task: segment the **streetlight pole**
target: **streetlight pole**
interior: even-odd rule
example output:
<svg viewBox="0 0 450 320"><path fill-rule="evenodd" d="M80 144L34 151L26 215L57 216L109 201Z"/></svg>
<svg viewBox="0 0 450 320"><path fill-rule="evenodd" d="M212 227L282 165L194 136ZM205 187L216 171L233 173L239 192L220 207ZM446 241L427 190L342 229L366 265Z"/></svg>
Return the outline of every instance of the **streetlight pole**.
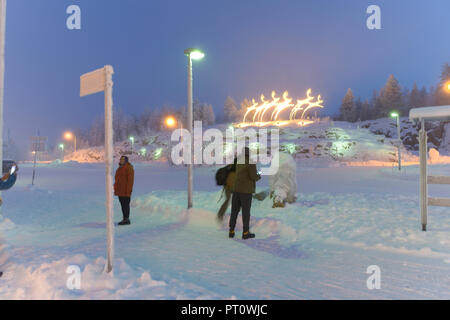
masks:
<svg viewBox="0 0 450 320"><path fill-rule="evenodd" d="M59 147L61 150L62 161L64 161L64 144L60 144Z"/></svg>
<svg viewBox="0 0 450 320"><path fill-rule="evenodd" d="M397 126L398 142L398 166L400 172L401 170L401 142L402 144L401 135L400 124L399 115L397 112L393 112L392 114L391 112L391 117L395 117L396 119Z"/></svg>
<svg viewBox="0 0 450 320"><path fill-rule="evenodd" d="M204 58L204 53L197 49L190 48L183 51L188 58L188 85L187 83L188 91L188 109L187 122L188 120L187 128L190 134L190 160L188 164L188 209L193 208L193 87L192 60L198 60Z"/></svg>
<svg viewBox="0 0 450 320"><path fill-rule="evenodd" d="M193 208L193 194L192 196L193 190L193 153L193 91L192 84L193 80L192 75L192 59L189 54L188 59L188 120L188 130L190 134L190 142L189 146L190 150L190 160L188 166L188 209Z"/></svg>
<svg viewBox="0 0 450 320"><path fill-rule="evenodd" d="M135 139L132 135L131 137L129 137L130 142L131 140L131 153L133 153L134 147L134 141Z"/></svg>
<svg viewBox="0 0 450 320"><path fill-rule="evenodd" d="M74 133L70 132L66 132L64 135L64 139L68 140L72 140L73 138L74 144L74 154L77 150L77 146L76 135Z"/></svg>
<svg viewBox="0 0 450 320"><path fill-rule="evenodd" d="M6 19L6 6L7 0L0 0L0 163L3 163L3 114L4 92L4 84L5 62L5 41Z"/></svg>

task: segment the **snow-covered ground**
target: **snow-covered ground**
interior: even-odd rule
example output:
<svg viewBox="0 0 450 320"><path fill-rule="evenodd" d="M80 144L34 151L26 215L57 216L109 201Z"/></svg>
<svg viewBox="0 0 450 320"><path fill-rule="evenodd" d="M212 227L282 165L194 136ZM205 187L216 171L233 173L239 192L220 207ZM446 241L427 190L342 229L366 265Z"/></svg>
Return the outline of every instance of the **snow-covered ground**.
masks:
<svg viewBox="0 0 450 320"><path fill-rule="evenodd" d="M0 283L0 299L227 299L450 299L450 209L430 206L428 232L420 231L418 166L409 166L401 173L388 167L350 167L334 165L308 165L308 159L297 159L297 202L282 209L272 209L271 199L253 202L251 228L256 234L256 239L244 241L227 239L226 217L223 227L216 224L215 215L219 207L220 189L214 185L214 167L199 167L195 169L194 211L186 212L186 168L172 167L165 163L135 164L136 176L130 226L116 228L116 255L114 277L103 274L105 251L104 165L99 164L80 164L74 163L38 165L35 188L30 188L32 167L22 164L18 181L12 190L4 192L0 233L6 241L8 257ZM65 272L71 264L81 268L81 290L69 290L65 284L70 275ZM381 268L381 290L368 290L366 283L369 276L366 271L372 264ZM449 197L449 186L430 186L430 196ZM431 165L430 174L450 175L450 165ZM266 176L257 184L257 192L268 189L268 180ZM121 215L118 203L115 199L115 220L119 221Z"/></svg>

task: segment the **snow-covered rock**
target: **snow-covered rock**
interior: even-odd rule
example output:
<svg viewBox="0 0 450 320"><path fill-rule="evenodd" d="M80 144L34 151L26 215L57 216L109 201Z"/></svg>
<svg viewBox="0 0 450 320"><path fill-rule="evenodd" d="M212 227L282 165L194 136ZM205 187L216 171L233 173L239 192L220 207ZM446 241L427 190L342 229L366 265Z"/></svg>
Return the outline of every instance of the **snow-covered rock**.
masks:
<svg viewBox="0 0 450 320"><path fill-rule="evenodd" d="M434 148L441 152L445 150L446 151L450 142L450 127L449 123L438 121L431 121L425 123L425 128L427 132L428 140L428 148ZM418 135L420 128L420 123L411 121L407 118L401 118L400 124L401 130L401 140L406 149L410 151L418 151L419 146ZM389 118L384 118L382 119L363 121L360 127L370 129L368 130L376 135L382 135L387 138L392 138L397 139L397 127L395 121Z"/></svg>

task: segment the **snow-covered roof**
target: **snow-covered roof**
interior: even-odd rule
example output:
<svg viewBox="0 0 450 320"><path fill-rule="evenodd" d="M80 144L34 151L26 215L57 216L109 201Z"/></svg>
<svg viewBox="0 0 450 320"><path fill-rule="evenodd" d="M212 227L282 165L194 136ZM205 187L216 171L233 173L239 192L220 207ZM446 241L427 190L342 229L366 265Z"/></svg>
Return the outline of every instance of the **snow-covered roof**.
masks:
<svg viewBox="0 0 450 320"><path fill-rule="evenodd" d="M410 120L418 119L429 120L450 120L450 106L435 106L431 107L424 107L411 109L410 112L409 116Z"/></svg>

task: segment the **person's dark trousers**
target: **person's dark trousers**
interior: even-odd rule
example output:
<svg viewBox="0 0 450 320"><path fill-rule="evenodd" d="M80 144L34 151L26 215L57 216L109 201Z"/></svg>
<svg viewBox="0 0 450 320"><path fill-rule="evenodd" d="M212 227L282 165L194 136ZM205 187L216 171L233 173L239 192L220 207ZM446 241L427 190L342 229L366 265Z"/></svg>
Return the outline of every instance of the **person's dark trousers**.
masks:
<svg viewBox="0 0 450 320"><path fill-rule="evenodd" d="M238 193L234 192L232 198L232 202L231 215L229 225L230 230L234 230L236 225L237 217L241 208L242 210L243 232L248 232L249 230L250 216L250 212L252 200L252 194Z"/></svg>
<svg viewBox="0 0 450 320"><path fill-rule="evenodd" d="M130 203L131 197L119 197L119 199L121 206L124 220L128 220L129 219L130 211Z"/></svg>

